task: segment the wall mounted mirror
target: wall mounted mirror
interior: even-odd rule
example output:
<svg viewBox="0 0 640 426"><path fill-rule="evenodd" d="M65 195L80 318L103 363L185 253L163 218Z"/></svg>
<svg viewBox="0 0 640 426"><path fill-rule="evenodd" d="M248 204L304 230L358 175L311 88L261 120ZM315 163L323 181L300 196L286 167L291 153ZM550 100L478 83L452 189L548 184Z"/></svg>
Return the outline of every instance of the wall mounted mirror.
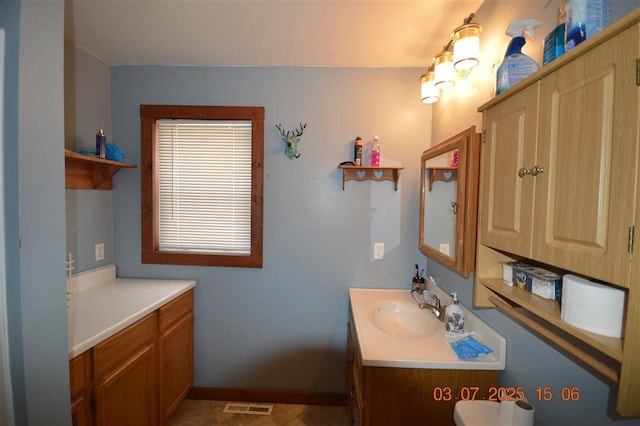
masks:
<svg viewBox="0 0 640 426"><path fill-rule="evenodd" d="M421 159L421 199L419 248L423 254L465 277L469 277L469 272L475 268L475 260L479 175L479 166L480 134L475 132L475 125L423 152Z"/></svg>

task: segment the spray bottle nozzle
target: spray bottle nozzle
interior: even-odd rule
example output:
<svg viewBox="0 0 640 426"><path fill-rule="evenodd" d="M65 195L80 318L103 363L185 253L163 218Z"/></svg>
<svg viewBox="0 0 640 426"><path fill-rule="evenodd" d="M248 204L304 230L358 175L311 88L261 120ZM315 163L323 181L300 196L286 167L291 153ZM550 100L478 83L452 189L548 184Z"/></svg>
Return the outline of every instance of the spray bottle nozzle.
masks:
<svg viewBox="0 0 640 426"><path fill-rule="evenodd" d="M517 20L512 22L506 30L506 34L512 37L517 37L522 36L523 38L526 33L530 38L535 39L536 37L534 30L533 31L534 27L539 26L540 22L535 19L526 19L522 20Z"/></svg>

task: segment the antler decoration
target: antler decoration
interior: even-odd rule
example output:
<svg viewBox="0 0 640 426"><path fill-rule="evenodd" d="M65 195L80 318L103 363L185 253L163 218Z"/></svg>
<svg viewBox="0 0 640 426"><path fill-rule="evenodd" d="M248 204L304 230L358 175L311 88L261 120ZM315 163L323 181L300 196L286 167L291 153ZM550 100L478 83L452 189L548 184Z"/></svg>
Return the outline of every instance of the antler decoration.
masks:
<svg viewBox="0 0 640 426"><path fill-rule="evenodd" d="M307 125L305 122L304 126L301 122L300 124L300 128L293 131L286 130L286 131L282 128L281 124L274 126L279 130L285 144L285 152L289 159L298 158L301 154L298 153L297 150L298 143Z"/></svg>

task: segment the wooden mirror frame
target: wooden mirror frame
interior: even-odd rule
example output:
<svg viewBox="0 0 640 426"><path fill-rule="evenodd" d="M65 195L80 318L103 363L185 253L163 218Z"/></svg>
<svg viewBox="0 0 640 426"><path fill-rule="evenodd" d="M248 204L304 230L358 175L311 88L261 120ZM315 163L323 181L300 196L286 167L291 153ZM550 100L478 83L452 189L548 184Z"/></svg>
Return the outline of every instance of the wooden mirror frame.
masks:
<svg viewBox="0 0 640 426"><path fill-rule="evenodd" d="M421 159L420 227L419 232L419 249L423 254L464 277L468 277L471 270L475 269L475 261L477 226L480 150L481 134L476 132L474 125L468 129L423 152ZM429 183L426 178L426 161L452 151L459 151L457 177L457 211L455 223L455 249L454 256L447 256L437 249L426 244L424 238L425 234L425 205L426 195L425 191L429 191Z"/></svg>

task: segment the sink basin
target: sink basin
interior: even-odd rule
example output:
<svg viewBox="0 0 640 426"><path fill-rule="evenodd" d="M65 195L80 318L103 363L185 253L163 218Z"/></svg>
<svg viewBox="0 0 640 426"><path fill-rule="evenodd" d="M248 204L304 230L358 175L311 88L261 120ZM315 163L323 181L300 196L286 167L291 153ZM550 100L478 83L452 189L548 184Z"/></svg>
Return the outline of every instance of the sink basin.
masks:
<svg viewBox="0 0 640 426"><path fill-rule="evenodd" d="M409 303L404 301L390 300L385 300L373 304L371 308L371 320L372 324L382 331L393 336L413 339L429 337L437 330L438 323L431 317L431 312L426 310L422 310L414 303Z"/></svg>
<svg viewBox="0 0 640 426"><path fill-rule="evenodd" d="M506 339L482 321L470 310L465 310L465 329L474 332L474 338L495 350L490 354L475 359L459 360L446 336L445 324L441 322L427 309L420 309L408 289L349 288L350 308L350 328L358 350L362 357L362 366L380 367L481 370L505 370ZM443 300L447 297L446 292L432 285L431 291Z"/></svg>

